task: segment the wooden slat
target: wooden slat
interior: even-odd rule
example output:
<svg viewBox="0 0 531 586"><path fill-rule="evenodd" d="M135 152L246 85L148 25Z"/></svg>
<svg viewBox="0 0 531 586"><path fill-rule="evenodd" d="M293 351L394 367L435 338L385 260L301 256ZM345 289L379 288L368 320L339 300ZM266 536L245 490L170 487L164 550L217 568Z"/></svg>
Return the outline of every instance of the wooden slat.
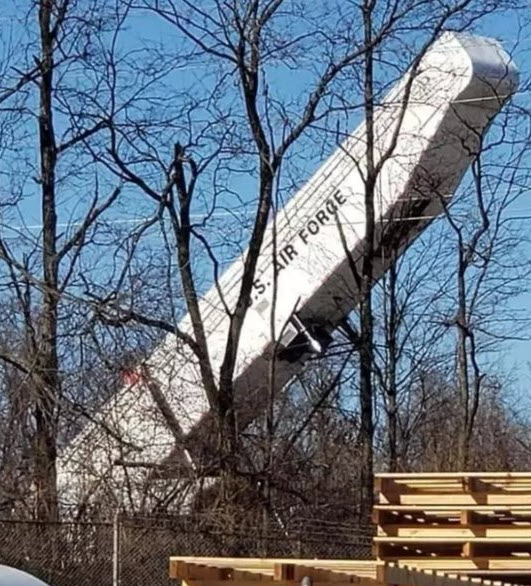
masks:
<svg viewBox="0 0 531 586"><path fill-rule="evenodd" d="M376 567L382 563L375 560L330 560L322 559L316 560L300 559L278 558L239 558L172 556L169 561L182 561L219 567L230 567L237 570L262 573L269 576L273 576L274 568L275 564L290 563L288 564L306 565L310 563L313 568L338 571L362 577L376 578Z"/></svg>
<svg viewBox="0 0 531 586"><path fill-rule="evenodd" d="M490 569L483 570L477 569L479 570L470 570L466 571L466 575L472 576L483 577L490 577L494 578L498 577L507 577L514 576L515 578L528 576L531 577L531 569L527 570L507 570L507 569L499 571L500 570L488 570ZM518 580L511 580L511 582L518 582ZM458 569L457 572L461 572Z"/></svg>
<svg viewBox="0 0 531 586"><path fill-rule="evenodd" d="M299 582L306 577L310 578L313 583L321 582L334 583L345 583L354 584L367 583L368 577L361 577L341 571L318 568L312 565L312 560L306 560L306 564L282 563L278 563L274 565L274 580L289 580Z"/></svg>
<svg viewBox="0 0 531 586"><path fill-rule="evenodd" d="M413 512L418 511L423 512L446 513L450 513L454 515L458 515L464 510L482 513L491 512L505 512L516 515L531 515L531 504L524 505L496 504L483 505L474 503L461 505L457 504L450 505L446 504L431 504L427 506L423 505L399 504L391 504L379 503L374 506L374 510L405 512Z"/></svg>
<svg viewBox="0 0 531 586"><path fill-rule="evenodd" d="M507 494L505 493L465 493L461 494L449 493L435 493L431 494L421 493L407 493L405 494L397 492L389 493L380 493L380 504L414 505L423 507L444 505L456 509L461 509L463 505L483 505L496 506L503 505L509 507L513 507L516 505L529 505L531 498L531 489L523 492Z"/></svg>
<svg viewBox="0 0 531 586"><path fill-rule="evenodd" d="M380 491L384 494L388 492L413 493L451 493L455 494L479 492L478 493L518 494L531 490L531 483L487 483L483 482L479 479L463 479L463 481L455 484L441 483L432 483L428 484L414 483L410 483L406 484L398 482L392 482L388 479L387 488Z"/></svg>
<svg viewBox="0 0 531 586"><path fill-rule="evenodd" d="M518 540L531 536L531 524L522 525L512 524L488 525L475 524L473 525L442 525L416 524L398 525L389 524L378 526L377 533L378 537L401 537L413 539L436 538L461 538L480 537L496 539L497 538L510 538Z"/></svg>
<svg viewBox="0 0 531 586"><path fill-rule="evenodd" d="M480 478L497 480L502 479L513 479L518 481L520 479L527 479L531 482L531 472L379 472L373 476L376 478L392 478L395 480L413 480L432 479L463 478Z"/></svg>
<svg viewBox="0 0 531 586"><path fill-rule="evenodd" d="M399 537L377 536L373 539L375 543L386 543L409 544L425 543L458 544L468 542L479 544L523 544L527 545L531 544L531 536L521 537L472 537L468 536L454 537L443 537L439 536L435 537Z"/></svg>
<svg viewBox="0 0 531 586"><path fill-rule="evenodd" d="M214 565L187 560L180 560L170 559L170 577L179 578L188 582L197 581L227 581L231 580L248 581L256 582L268 577L261 574L235 569L227 564L225 567L219 567Z"/></svg>
<svg viewBox="0 0 531 586"><path fill-rule="evenodd" d="M201 580L183 579L181 578L183 586L228 586L226 581L210 579L210 580L205 579ZM251 580L239 579L237 583L240 586L257 586L255 580ZM270 584L277 586L291 586L292 583L288 582L274 582L270 579Z"/></svg>
<svg viewBox="0 0 531 586"><path fill-rule="evenodd" d="M225 580L219 580L209 579L199 580L183 579L181 578L183 584L187 586L228 586L232 583ZM260 582L264 586L291 586L299 586L299 582L292 580L280 580L276 581L271 578L269 578L265 581ZM353 585L352 581L345 580L332 582L313 581L312 586L328 586L329 584L333 584L333 586L351 586ZM233 582L234 586L257 586L256 580L248 580L240 578ZM383 586L367 578L359 578L359 586Z"/></svg>
<svg viewBox="0 0 531 586"><path fill-rule="evenodd" d="M477 583L487 585L492 583L488 580L484 580L479 578L467 578L456 573L452 574L443 572L429 571L419 571L413 568L406 566L399 566L395 564L386 564L379 573L380 581L386 584L393 584L399 586L472 586Z"/></svg>
<svg viewBox="0 0 531 586"><path fill-rule="evenodd" d="M484 558L480 557L470 559L459 557L424 557L393 557L389 556L388 562L394 562L401 566L406 566L424 570L431 569L444 571L473 572L480 570L484 571L487 570L496 571L498 574L507 570L513 571L526 571L531 572L531 558L497 557L499 558L488 557Z"/></svg>

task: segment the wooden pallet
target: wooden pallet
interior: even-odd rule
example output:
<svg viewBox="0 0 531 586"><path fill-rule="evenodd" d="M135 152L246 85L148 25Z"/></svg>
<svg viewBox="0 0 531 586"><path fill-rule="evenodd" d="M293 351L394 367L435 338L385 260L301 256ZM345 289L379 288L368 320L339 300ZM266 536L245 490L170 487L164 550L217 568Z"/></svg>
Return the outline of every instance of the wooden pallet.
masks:
<svg viewBox="0 0 531 586"><path fill-rule="evenodd" d="M531 473L430 473L424 474L377 474L378 499L374 508L373 519L377 527L374 549L377 559L417 568L514 579L531 584Z"/></svg>
<svg viewBox="0 0 531 586"><path fill-rule="evenodd" d="M467 577L443 572L425 571L413 568L375 561L339 560L317 560L242 558L213 558L171 557L170 562L170 577L182 581L182 586L259 586L295 586L299 586L304 578L308 578L313 586L436 586L505 586L503 582L475 577Z"/></svg>

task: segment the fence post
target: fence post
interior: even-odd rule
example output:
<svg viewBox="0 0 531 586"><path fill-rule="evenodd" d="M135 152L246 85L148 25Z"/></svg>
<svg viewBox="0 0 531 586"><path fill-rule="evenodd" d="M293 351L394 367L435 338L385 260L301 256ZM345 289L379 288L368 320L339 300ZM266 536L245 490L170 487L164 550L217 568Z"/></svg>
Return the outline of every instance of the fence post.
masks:
<svg viewBox="0 0 531 586"><path fill-rule="evenodd" d="M303 555L303 547L302 543L303 529L303 522L301 518L298 518L297 521L298 528L297 535L298 536L297 541L297 557L302 559Z"/></svg>
<svg viewBox="0 0 531 586"><path fill-rule="evenodd" d="M113 577L112 582L113 586L120 586L120 511L121 510L117 509L114 516L113 521L113 564L112 562Z"/></svg>

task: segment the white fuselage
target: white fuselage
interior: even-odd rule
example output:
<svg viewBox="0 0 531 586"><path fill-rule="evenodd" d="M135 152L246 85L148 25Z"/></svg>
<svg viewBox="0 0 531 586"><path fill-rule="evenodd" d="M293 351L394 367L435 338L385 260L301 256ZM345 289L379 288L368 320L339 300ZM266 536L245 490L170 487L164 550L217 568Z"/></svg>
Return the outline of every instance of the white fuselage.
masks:
<svg viewBox="0 0 531 586"><path fill-rule="evenodd" d="M417 70L408 72L377 109L374 124L376 165L383 161L375 188L376 236L378 259L373 270L375 281L436 214L440 214L477 153L481 137L506 100L517 88L518 74L510 58L494 40L446 32L423 57ZM234 384L237 407L242 420L249 421L262 409L270 382L270 362L273 352L272 325L282 346L288 346L297 331L291 320L295 312L303 324L318 324L330 332L360 301L352 266L359 266L365 234L365 207L366 135L365 124L354 131L277 214L267 231L258 264L252 298L241 336ZM77 502L91 493L119 491L124 484L124 469L112 465L116 459L157 463L164 461L175 446L175 439L144 383L123 386L97 416L113 434L90 422L60 457L58 471L60 492L63 502ZM172 335L168 335L147 362L184 435L200 426L210 408L204 392L196 356ZM218 374L225 351L229 320L225 307L233 308L238 295L245 253L220 277L219 288L213 286L200 303L214 373ZM277 360L274 384L280 389L303 365L303 360ZM193 334L189 315L179 323L180 330ZM135 468L139 483L144 473Z"/></svg>

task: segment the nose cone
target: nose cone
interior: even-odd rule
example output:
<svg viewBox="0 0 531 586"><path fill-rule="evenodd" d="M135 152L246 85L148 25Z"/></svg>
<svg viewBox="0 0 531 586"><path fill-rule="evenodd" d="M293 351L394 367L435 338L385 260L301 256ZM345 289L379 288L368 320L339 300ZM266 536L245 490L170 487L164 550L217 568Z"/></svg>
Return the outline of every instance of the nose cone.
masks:
<svg viewBox="0 0 531 586"><path fill-rule="evenodd" d="M451 50L458 46L468 56L473 76L484 84L487 94L497 93L505 100L517 90L519 83L519 72L512 58L496 39L461 33L449 32L442 35L438 42L442 51Z"/></svg>

